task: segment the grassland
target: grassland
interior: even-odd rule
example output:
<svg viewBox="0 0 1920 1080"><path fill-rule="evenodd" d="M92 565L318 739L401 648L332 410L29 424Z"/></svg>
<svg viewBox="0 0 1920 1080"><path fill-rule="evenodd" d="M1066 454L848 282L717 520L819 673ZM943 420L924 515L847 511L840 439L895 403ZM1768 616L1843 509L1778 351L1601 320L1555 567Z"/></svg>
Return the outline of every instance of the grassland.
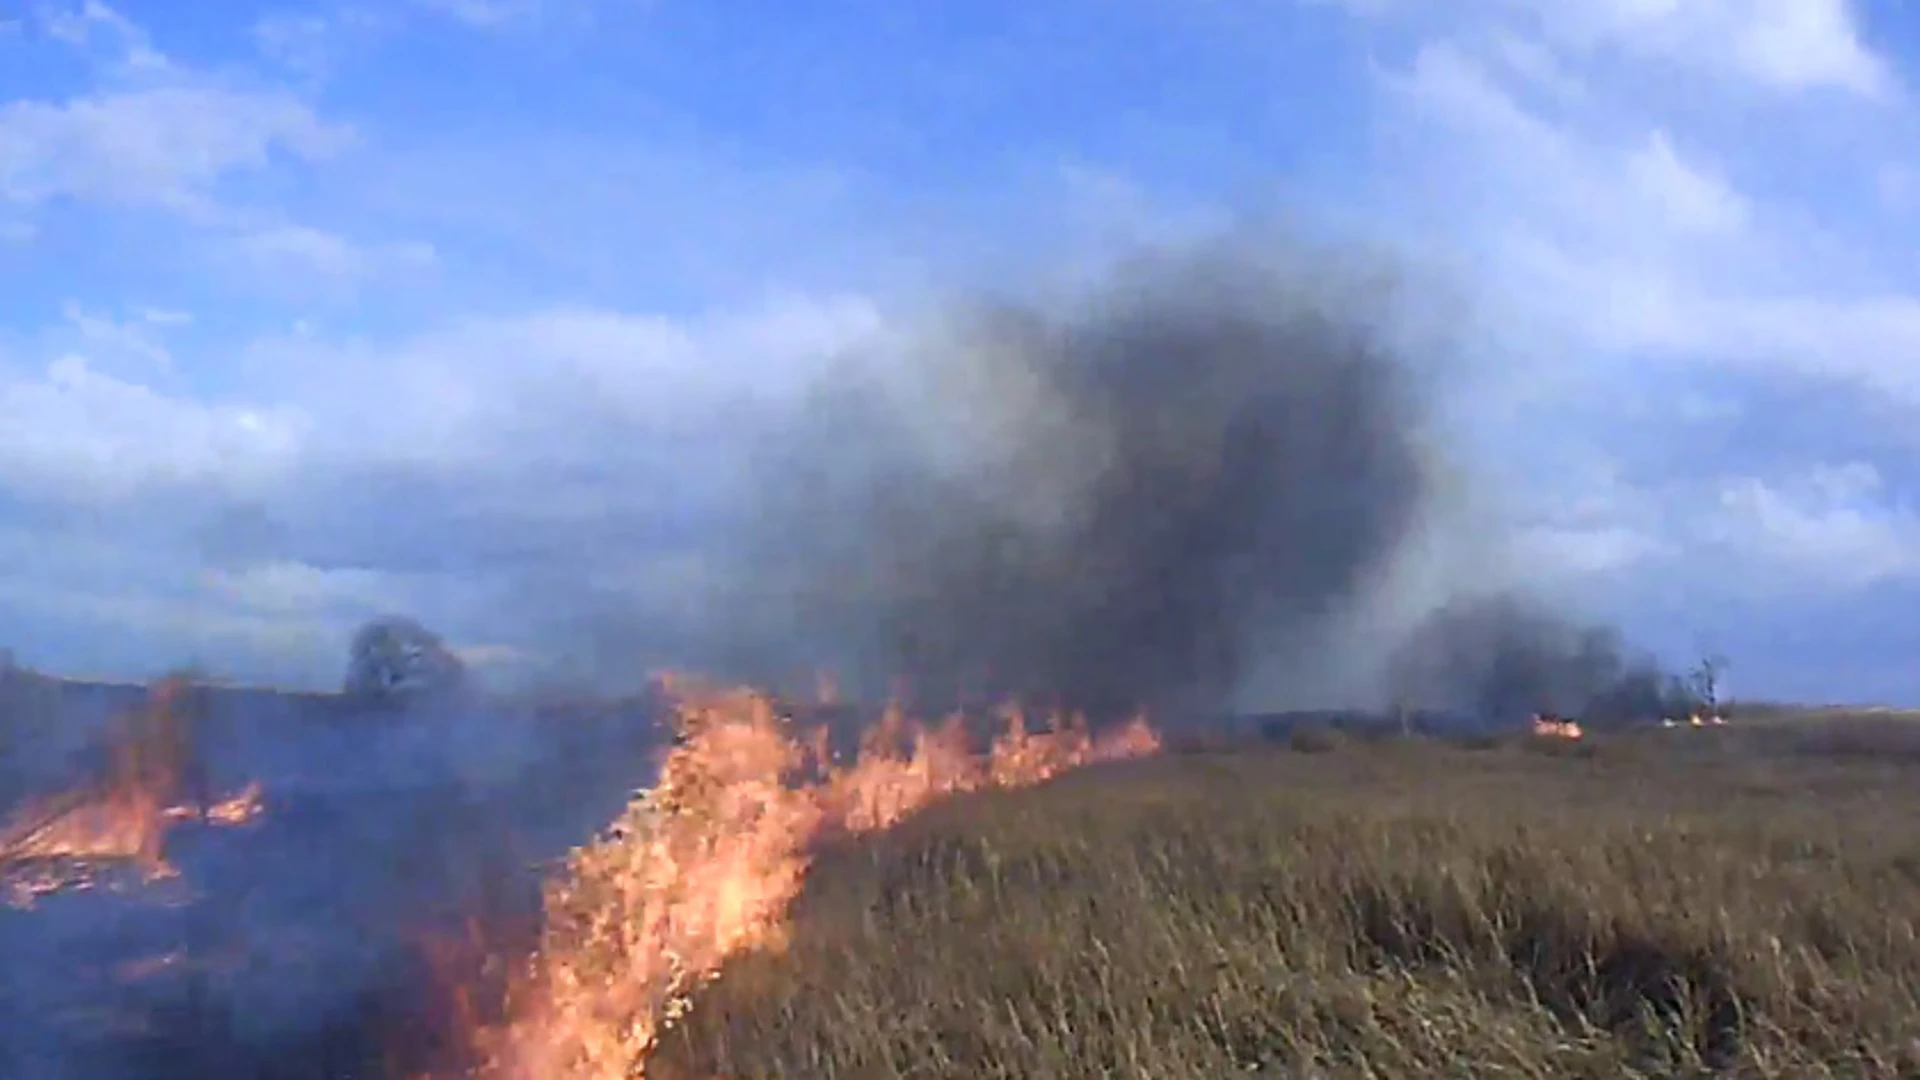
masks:
<svg viewBox="0 0 1920 1080"><path fill-rule="evenodd" d="M733 962L665 1039L647 1075L672 1080L776 1078L1415 1077L1920 1077L1920 728L1899 719L1840 720L1754 729L1655 731L1578 743L1363 741L1305 732L1286 745L1184 754L1079 773L1038 789L955 799L888 833L821 853L798 909L789 946Z"/></svg>

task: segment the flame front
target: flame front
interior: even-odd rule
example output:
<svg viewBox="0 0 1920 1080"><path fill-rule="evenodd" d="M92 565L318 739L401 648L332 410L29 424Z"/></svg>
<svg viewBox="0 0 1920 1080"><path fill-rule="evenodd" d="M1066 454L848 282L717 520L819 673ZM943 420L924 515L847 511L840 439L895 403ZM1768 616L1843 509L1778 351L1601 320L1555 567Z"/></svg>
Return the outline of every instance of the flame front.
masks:
<svg viewBox="0 0 1920 1080"><path fill-rule="evenodd" d="M825 740L796 732L770 699L753 691L682 691L676 711L678 739L664 761L657 787L640 794L600 840L577 851L546 893L546 923L533 960L508 989L502 1022L467 1031L465 1041L481 1075L496 1080L613 1080L644 1075L645 1060L664 1031L686 1012L694 992L713 979L730 956L784 944L787 906L800 891L814 842L827 833L882 830L943 796L975 789L1032 785L1084 764L1154 754L1160 742L1143 718L1096 739L1080 719L1061 720L1034 732L1018 711L1006 715L1006 728L985 755L973 753L961 718L925 728L892 709L865 736L855 761L838 766L827 757Z"/></svg>

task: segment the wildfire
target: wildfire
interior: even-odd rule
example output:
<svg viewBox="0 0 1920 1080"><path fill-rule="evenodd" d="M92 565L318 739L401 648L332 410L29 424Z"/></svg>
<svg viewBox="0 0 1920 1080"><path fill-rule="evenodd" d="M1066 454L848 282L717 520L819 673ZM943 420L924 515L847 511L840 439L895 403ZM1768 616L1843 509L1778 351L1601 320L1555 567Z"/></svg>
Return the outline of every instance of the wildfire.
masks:
<svg viewBox="0 0 1920 1080"><path fill-rule="evenodd" d="M964 791L1035 784L1087 763L1153 754L1160 740L1142 718L1105 737L1095 737L1080 719L1060 719L1035 732L1017 710L1005 715L1005 729L985 754L975 753L961 718L928 728L891 709L864 737L854 762L838 766L827 757L824 733L797 732L770 699L755 692L675 689L678 739L664 761L657 786L641 793L599 840L577 851L546 893L546 920L533 961L509 986L500 1022L466 1031L464 1042L489 1080L616 1080L644 1075L644 1062L663 1032L687 1012L693 993L716 977L729 957L785 943L787 906L800 891L816 840L831 833L882 830L941 797Z"/></svg>
<svg viewBox="0 0 1920 1080"><path fill-rule="evenodd" d="M1688 726L1692 727L1723 726L1727 723L1725 717L1716 713L1705 715L1697 712L1690 715L1684 723L1670 718L1662 719L1662 727Z"/></svg>
<svg viewBox="0 0 1920 1080"><path fill-rule="evenodd" d="M1552 715L1535 715L1531 721L1531 732L1536 737L1578 740L1584 737L1584 730L1576 720L1560 718Z"/></svg>
<svg viewBox="0 0 1920 1080"><path fill-rule="evenodd" d="M263 810L263 790L258 781L250 781L242 790L224 799L213 803L205 808L204 818L207 823L230 826L244 824L257 818Z"/></svg>
<svg viewBox="0 0 1920 1080"><path fill-rule="evenodd" d="M242 825L260 815L263 795L257 782L220 801L209 797L196 763L185 705L188 688L183 680L169 679L156 684L146 707L129 716L116 732L106 776L96 782L54 798L28 803L0 832L0 874L5 876L9 902L15 907L29 907L37 896L67 888L86 888L94 881L94 868L105 863L132 866L145 881L178 875L165 856L165 836L176 823L187 821L220 826Z"/></svg>

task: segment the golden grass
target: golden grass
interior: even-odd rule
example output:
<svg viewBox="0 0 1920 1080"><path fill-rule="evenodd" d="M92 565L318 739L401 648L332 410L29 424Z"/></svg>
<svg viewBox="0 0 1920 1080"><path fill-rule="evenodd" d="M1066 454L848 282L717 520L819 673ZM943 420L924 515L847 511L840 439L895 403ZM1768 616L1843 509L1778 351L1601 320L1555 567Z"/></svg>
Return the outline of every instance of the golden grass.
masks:
<svg viewBox="0 0 1920 1080"><path fill-rule="evenodd" d="M1920 767L1896 755L1838 757L1760 743L1740 733L1677 731L1577 745L1364 743L1328 736L1233 753L1190 754L1088 771L1036 789L958 798L888 833L822 852L795 912L796 931L784 952L736 960L665 1038L647 1073L652 1079L879 1078L1552 1077L1920 1077Z"/></svg>

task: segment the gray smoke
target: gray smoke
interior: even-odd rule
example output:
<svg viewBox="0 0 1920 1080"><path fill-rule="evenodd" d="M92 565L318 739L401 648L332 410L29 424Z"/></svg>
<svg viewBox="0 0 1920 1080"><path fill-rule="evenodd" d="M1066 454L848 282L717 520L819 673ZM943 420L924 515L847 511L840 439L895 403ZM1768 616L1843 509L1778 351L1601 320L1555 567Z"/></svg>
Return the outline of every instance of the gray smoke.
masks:
<svg viewBox="0 0 1920 1080"><path fill-rule="evenodd" d="M1517 595L1457 597L1424 620L1400 645L1389 664L1390 682L1403 705L1468 714L1486 724L1514 725L1536 712L1554 712L1602 727L1649 722L1668 715L1683 714L1692 706L1692 694L1681 681L1664 672L1652 657L1629 649L1617 629L1570 620Z"/></svg>
<svg viewBox="0 0 1920 1080"><path fill-rule="evenodd" d="M755 490L758 513L747 547L755 602L733 636L747 662L806 660L871 681L896 677L917 703L945 705L1012 697L1100 712L1144 706L1166 711L1219 708L1265 652L1303 647L1366 589L1418 524L1430 492L1423 372L1394 344L1397 291L1329 261L1264 259L1225 247L1131 261L1097 286L1058 303L997 299L979 302L896 345L881 362L850 364L820 388L801 422L762 443Z"/></svg>

